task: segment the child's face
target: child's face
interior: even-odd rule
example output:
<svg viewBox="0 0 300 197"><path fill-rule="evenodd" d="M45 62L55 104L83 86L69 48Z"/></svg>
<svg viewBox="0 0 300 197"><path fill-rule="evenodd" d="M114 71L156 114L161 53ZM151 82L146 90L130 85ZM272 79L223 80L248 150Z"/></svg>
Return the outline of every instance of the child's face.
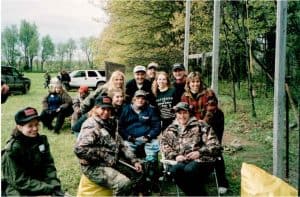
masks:
<svg viewBox="0 0 300 197"><path fill-rule="evenodd" d="M118 106L122 105L124 101L124 97L122 93L120 92L116 92L113 97L112 100L113 105L117 105Z"/></svg>
<svg viewBox="0 0 300 197"><path fill-rule="evenodd" d="M17 125L18 130L22 132L25 136L30 137L36 137L38 135L39 127L39 121L36 119L34 119L24 125Z"/></svg>

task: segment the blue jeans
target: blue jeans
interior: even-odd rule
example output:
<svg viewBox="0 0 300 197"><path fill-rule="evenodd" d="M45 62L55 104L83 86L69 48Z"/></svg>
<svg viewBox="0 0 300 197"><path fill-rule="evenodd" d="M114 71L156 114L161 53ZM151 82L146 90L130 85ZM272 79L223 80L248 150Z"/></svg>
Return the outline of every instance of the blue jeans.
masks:
<svg viewBox="0 0 300 197"><path fill-rule="evenodd" d="M138 137L137 139L136 137L135 143L129 142L130 141L125 141L125 145L127 145L131 151L136 152L136 149L140 146L145 145L144 147L145 155L146 153L145 161L148 162L154 162L158 161L158 153L160 149L159 147L159 143L157 139L153 139L149 142L145 143L143 139L143 137Z"/></svg>

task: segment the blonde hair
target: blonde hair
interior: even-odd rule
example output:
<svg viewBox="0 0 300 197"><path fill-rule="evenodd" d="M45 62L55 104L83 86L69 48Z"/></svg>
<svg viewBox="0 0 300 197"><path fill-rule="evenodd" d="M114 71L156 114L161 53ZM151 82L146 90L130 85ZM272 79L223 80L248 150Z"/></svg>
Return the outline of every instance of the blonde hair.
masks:
<svg viewBox="0 0 300 197"><path fill-rule="evenodd" d="M155 79L152 84L152 92L156 97L158 92L158 87L157 80L159 75L161 75L165 76L167 80L167 85L169 89L171 85L171 82L169 76L166 72L162 71L158 72L157 73Z"/></svg>
<svg viewBox="0 0 300 197"><path fill-rule="evenodd" d="M114 82L115 78L119 77L120 76L122 77L124 82L123 83L121 89L124 90L125 93L125 74L122 72L118 70L117 70L113 72L110 77L109 81L105 83L102 87L108 90L106 91L109 92L113 89L117 89L117 87L115 87Z"/></svg>
<svg viewBox="0 0 300 197"><path fill-rule="evenodd" d="M108 91L108 95L110 98L114 98L112 97L117 93L121 93L125 98L125 91L123 89L119 88L114 88L116 89L110 89L112 90Z"/></svg>

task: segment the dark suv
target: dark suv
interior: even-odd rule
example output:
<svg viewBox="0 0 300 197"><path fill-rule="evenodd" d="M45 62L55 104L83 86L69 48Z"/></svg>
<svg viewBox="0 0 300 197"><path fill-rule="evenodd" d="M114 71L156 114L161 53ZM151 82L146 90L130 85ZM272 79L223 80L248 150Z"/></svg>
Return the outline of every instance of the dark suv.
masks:
<svg viewBox="0 0 300 197"><path fill-rule="evenodd" d="M15 68L10 66L1 66L1 80L3 81L9 86L9 90L12 91L20 91L24 94L26 94L30 89L31 84L31 80L30 79L26 77Z"/></svg>

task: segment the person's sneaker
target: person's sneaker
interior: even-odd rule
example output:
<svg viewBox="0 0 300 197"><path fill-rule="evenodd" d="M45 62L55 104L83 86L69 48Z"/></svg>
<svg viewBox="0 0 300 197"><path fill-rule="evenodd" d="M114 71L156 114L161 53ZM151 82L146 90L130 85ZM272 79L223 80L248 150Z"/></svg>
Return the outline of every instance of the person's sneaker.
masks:
<svg viewBox="0 0 300 197"><path fill-rule="evenodd" d="M229 190L225 187L219 187L218 190L219 194L223 194L227 193L227 190Z"/></svg>

